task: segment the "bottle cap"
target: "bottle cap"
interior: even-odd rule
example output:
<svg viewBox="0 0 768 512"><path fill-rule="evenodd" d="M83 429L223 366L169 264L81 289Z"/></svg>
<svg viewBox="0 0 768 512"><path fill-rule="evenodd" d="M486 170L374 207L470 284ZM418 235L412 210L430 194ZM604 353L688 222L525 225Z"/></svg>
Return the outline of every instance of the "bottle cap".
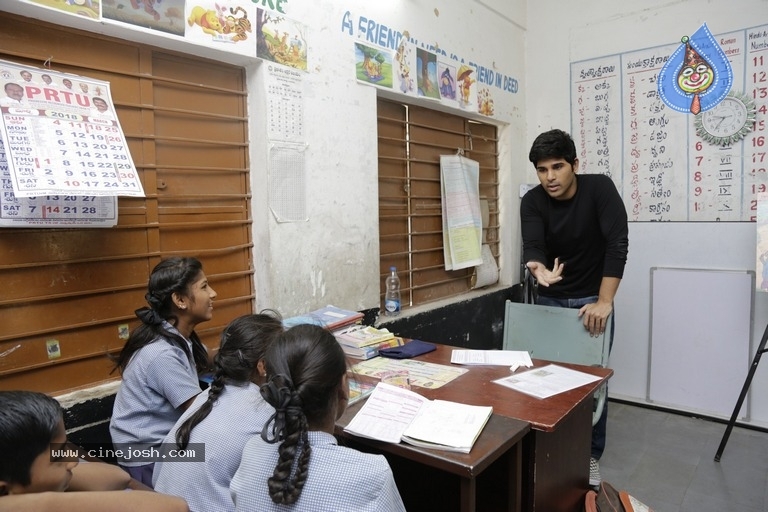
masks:
<svg viewBox="0 0 768 512"><path fill-rule="evenodd" d="M391 266L390 269L390 271L396 271L396 267L395 266Z"/></svg>

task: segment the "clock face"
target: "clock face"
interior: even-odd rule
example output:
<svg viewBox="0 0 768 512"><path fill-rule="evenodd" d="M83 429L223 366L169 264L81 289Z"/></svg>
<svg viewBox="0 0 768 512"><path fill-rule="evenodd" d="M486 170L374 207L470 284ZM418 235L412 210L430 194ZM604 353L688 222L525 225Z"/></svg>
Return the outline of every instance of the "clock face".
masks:
<svg viewBox="0 0 768 512"><path fill-rule="evenodd" d="M710 134L721 137L729 137L739 132L745 124L747 120L747 109L743 102L731 97L726 97L717 106L710 110L703 113L702 118L702 124L704 129Z"/></svg>
<svg viewBox="0 0 768 512"><path fill-rule="evenodd" d="M752 129L755 118L755 112L754 103L747 97L737 94L731 93L713 108L696 116L695 122L697 134L710 143L723 146L729 145L742 139Z"/></svg>

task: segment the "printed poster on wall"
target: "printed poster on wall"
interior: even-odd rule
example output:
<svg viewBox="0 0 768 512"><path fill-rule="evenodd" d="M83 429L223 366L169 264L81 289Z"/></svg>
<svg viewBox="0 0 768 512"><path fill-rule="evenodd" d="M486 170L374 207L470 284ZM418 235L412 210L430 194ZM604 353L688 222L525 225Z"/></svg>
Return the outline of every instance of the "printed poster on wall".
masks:
<svg viewBox="0 0 768 512"><path fill-rule="evenodd" d="M356 76L357 80L389 89L393 87L393 57L391 52L372 46L361 43L355 43L355 58Z"/></svg>
<svg viewBox="0 0 768 512"><path fill-rule="evenodd" d="M305 71L307 70L308 46L307 35L307 26L301 23L281 15L259 8L256 14L257 57L266 60Z"/></svg>
<svg viewBox="0 0 768 512"><path fill-rule="evenodd" d="M701 27L685 42L680 39L673 43L571 63L571 125L580 160L580 172L605 174L613 179L624 200L630 221L755 222L757 212L757 195L768 187L766 148L768 101L766 66L768 62L768 24L713 36Z"/></svg>
<svg viewBox="0 0 768 512"><path fill-rule="evenodd" d="M54 10L71 15L79 16L95 20L101 19L101 0L27 0L27 3L36 4Z"/></svg>
<svg viewBox="0 0 768 512"><path fill-rule="evenodd" d="M416 50L413 45L409 42L409 34L407 30L402 35L395 54L393 66L393 73L395 73L397 78L397 88L400 93L408 95L417 95L417 91L415 86L416 54Z"/></svg>
<svg viewBox="0 0 768 512"><path fill-rule="evenodd" d="M245 1L215 0L187 0L184 25L186 28L185 35L187 39L203 43L214 43L213 47L221 43L250 49L254 47L253 31L251 21L256 13L252 2Z"/></svg>
<svg viewBox="0 0 768 512"><path fill-rule="evenodd" d="M111 99L109 83L84 77L0 61L0 80L4 93L0 101L0 131L4 144L2 214L6 219L13 217L12 225L18 225L18 219L27 219L33 224L51 223L104 225L116 222L116 196L144 197L144 192L130 154ZM111 197L111 200L96 200L95 197ZM36 198L36 201L18 201L23 198Z"/></svg>
<svg viewBox="0 0 768 512"><path fill-rule="evenodd" d="M294 69L268 63L266 76L267 92L267 117L268 137L270 141L305 142L304 127L304 73Z"/></svg>
<svg viewBox="0 0 768 512"><path fill-rule="evenodd" d="M458 107L457 75L458 71L457 63L448 59L438 59L439 85L440 97L445 104L455 108Z"/></svg>
<svg viewBox="0 0 768 512"><path fill-rule="evenodd" d="M355 77L358 82L370 84L380 88L391 89L406 95L438 100L444 105L491 117L495 115L494 98L490 87L477 84L474 67L445 58L423 49L415 48L407 41L407 31L394 53L376 46L358 42L354 42L355 64Z"/></svg>
<svg viewBox="0 0 768 512"><path fill-rule="evenodd" d="M187 23L185 16L185 0L161 0L163 2L147 0L114 0L105 2L102 6L102 17L137 26L161 31L183 37Z"/></svg>

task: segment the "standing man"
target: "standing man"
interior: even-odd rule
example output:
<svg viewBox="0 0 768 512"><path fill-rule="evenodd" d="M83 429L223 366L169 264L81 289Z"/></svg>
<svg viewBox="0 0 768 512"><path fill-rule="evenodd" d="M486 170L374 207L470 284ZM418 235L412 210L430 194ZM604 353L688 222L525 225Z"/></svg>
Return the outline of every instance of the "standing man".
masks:
<svg viewBox="0 0 768 512"><path fill-rule="evenodd" d="M521 201L521 226L523 242L523 256L527 267L538 282L538 304L578 309L585 329L595 336L604 333L608 319L613 310L613 302L623 274L628 252L628 220L623 202L612 180L604 175L591 174L577 175L579 163L574 142L567 132L555 129L540 134L535 140L528 155L535 168L540 184L524 195ZM590 467L590 486L598 486L601 480L598 462L604 450L607 418L607 401L599 420L593 428ZM613 327L609 335L612 346Z"/></svg>

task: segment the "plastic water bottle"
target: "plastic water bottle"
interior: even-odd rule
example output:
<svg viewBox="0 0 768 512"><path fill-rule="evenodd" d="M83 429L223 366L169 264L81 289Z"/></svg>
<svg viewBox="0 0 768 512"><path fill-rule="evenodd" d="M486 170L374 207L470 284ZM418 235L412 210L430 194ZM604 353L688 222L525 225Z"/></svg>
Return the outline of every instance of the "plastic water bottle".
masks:
<svg viewBox="0 0 768 512"><path fill-rule="evenodd" d="M396 267L392 266L390 269L390 275L387 277L385 282L386 288L384 304L385 305L384 314L386 316L399 316L401 309L401 303L400 280L397 274Z"/></svg>

